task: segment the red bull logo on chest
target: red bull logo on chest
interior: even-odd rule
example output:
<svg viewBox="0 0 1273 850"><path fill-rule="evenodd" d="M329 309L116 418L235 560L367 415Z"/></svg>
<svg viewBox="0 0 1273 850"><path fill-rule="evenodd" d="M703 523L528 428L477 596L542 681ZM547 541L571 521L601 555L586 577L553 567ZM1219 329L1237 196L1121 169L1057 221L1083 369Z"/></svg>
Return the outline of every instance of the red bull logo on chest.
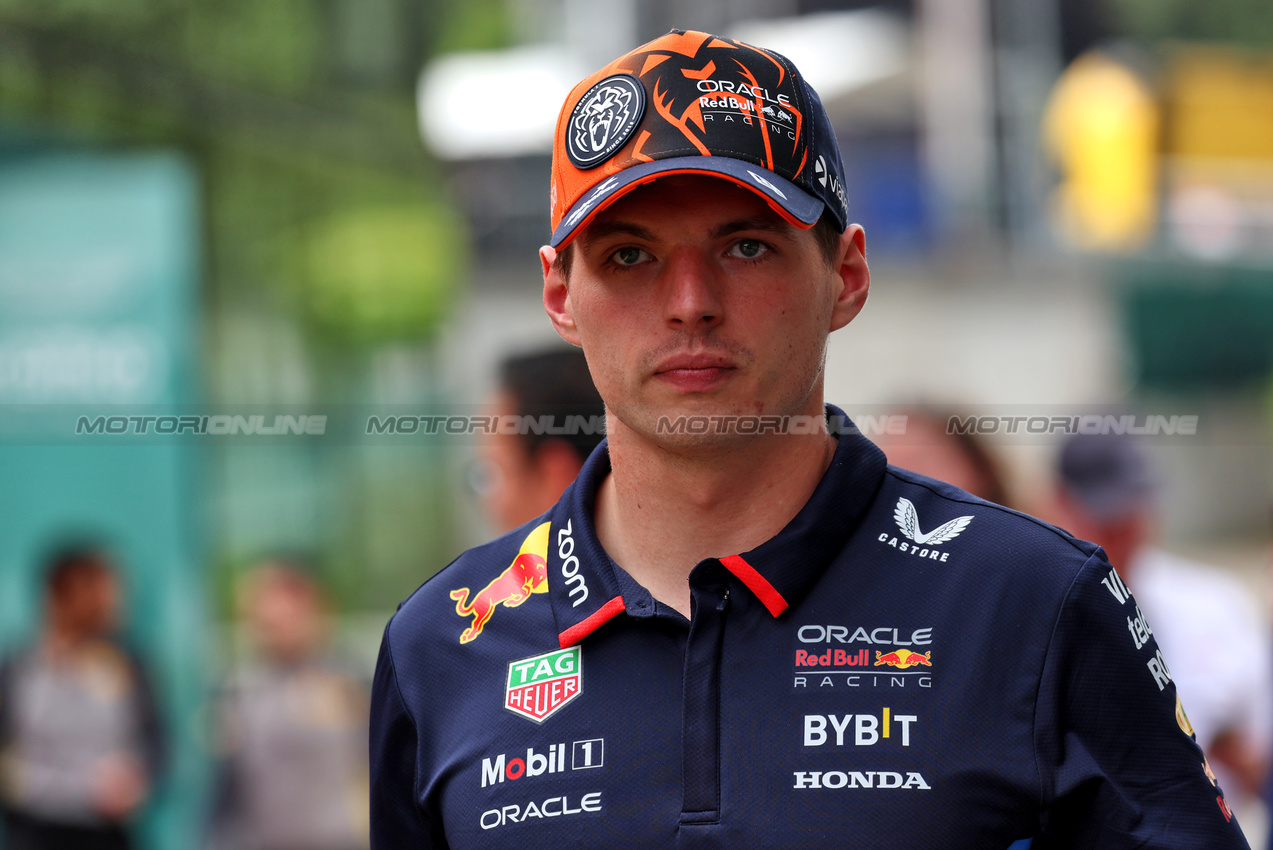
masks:
<svg viewBox="0 0 1273 850"><path fill-rule="evenodd" d="M450 597L456 601L456 614L462 617L473 617L471 624L460 633L460 643L469 643L481 634L497 607L517 607L535 594L547 593L548 587L546 559L550 524L545 522L532 531L523 542L513 563L488 584L470 598L470 590L466 587L451 591Z"/></svg>
<svg viewBox="0 0 1273 850"><path fill-rule="evenodd" d="M576 646L516 661L509 663L504 708L536 722L542 722L581 694L581 649Z"/></svg>
<svg viewBox="0 0 1273 850"><path fill-rule="evenodd" d="M875 652L876 658L874 666L884 665L904 669L914 666L932 666L931 651L921 654L904 649L897 649L888 653Z"/></svg>

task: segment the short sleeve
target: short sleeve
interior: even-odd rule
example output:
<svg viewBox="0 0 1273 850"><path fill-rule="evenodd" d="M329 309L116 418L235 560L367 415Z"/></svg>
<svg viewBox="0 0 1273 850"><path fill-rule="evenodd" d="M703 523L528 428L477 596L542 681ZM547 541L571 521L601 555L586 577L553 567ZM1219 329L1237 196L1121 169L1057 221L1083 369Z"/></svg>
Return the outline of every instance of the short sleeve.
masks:
<svg viewBox="0 0 1273 850"><path fill-rule="evenodd" d="M420 807L416 790L416 760L419 740L415 721L403 700L398 685L390 642L390 629L386 628L373 683L370 716L370 832L372 850L398 850L409 847L415 850L432 850L446 847L445 838L428 824Z"/></svg>
<svg viewBox="0 0 1273 850"><path fill-rule="evenodd" d="M1177 696L1170 669L1126 585L1098 549L1081 568L1058 615L1041 678L1034 733L1042 793L1041 830L1034 849L1099 847L1103 850L1175 848L1202 850L1248 847L1193 735Z"/></svg>

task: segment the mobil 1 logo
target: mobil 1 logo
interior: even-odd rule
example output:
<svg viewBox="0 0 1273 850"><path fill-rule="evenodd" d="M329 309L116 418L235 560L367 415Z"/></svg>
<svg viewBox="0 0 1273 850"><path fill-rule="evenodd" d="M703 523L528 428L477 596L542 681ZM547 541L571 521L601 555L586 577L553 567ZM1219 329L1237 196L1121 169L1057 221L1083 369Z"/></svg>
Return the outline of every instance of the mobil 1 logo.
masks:
<svg viewBox="0 0 1273 850"><path fill-rule="evenodd" d="M533 747L526 749L524 757L514 754L502 753L494 757L483 758L481 768L481 787L532 777L559 774L564 772L596 769L604 766L604 738L575 741L568 745L564 742L537 749Z"/></svg>

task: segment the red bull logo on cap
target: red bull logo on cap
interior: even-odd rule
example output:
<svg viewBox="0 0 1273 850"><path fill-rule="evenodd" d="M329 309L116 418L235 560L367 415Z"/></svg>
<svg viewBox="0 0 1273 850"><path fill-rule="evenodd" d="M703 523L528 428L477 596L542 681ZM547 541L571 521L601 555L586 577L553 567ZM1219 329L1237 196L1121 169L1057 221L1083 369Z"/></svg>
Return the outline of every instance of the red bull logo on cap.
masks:
<svg viewBox="0 0 1273 850"><path fill-rule="evenodd" d="M456 601L456 614L462 617L473 616L472 623L460 634L460 644L468 643L480 635L498 606L517 607L535 594L546 593L548 589L546 556L549 538L550 523L545 522L533 530L523 542L513 562L470 600L468 587L451 590L450 597Z"/></svg>
<svg viewBox="0 0 1273 850"><path fill-rule="evenodd" d="M906 669L910 667L922 665L931 667L931 651L922 654L903 649L897 649L888 653L875 652L876 658L873 666L882 666L886 665L900 669Z"/></svg>
<svg viewBox="0 0 1273 850"><path fill-rule="evenodd" d="M581 649L577 645L569 648L515 661L509 663L504 708L536 722L541 722L578 697L581 692Z"/></svg>

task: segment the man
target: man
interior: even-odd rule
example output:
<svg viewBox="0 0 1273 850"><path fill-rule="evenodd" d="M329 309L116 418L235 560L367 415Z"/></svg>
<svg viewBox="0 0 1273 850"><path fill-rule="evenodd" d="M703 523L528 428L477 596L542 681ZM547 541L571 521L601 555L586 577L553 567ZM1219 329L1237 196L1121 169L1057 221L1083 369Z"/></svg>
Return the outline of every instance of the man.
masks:
<svg viewBox="0 0 1273 850"><path fill-rule="evenodd" d="M1247 800L1258 799L1265 785L1273 721L1273 662L1268 633L1250 593L1231 575L1174 556L1153 546L1155 499L1158 483L1148 458L1131 437L1108 435L1076 435L1064 445L1058 457L1060 523L1081 537L1099 543L1128 586L1134 590L1140 616L1170 660L1172 673L1198 741L1222 780L1234 784Z"/></svg>
<svg viewBox="0 0 1273 850"><path fill-rule="evenodd" d="M246 578L241 605L259 654L257 663L238 670L230 682L222 707L222 741L223 759L212 846L229 850L357 850L366 846L366 764L361 752L366 738L367 688L336 664L327 651L326 611L319 586L305 566L293 559L273 558L258 565Z"/></svg>
<svg viewBox="0 0 1273 850"><path fill-rule="evenodd" d="M1245 847L1245 843L1193 740L1178 723L1174 687L1151 639L1136 645L1123 622L1134 606L1098 548L941 483L886 466L885 456L822 402L826 336L857 316L869 287L862 229L848 221L839 151L820 102L787 60L767 51L701 33L675 31L613 62L574 88L558 119L552 182L554 236L542 253L545 307L560 336L582 347L607 410L607 438L554 509L508 535L464 554L403 604L386 631L372 697L372 847L899 847L1002 848L1034 837L1036 847ZM452 612L452 596L476 587L491 604L480 631Z"/></svg>
<svg viewBox="0 0 1273 850"><path fill-rule="evenodd" d="M604 437L604 407L591 380L585 358L577 348L561 348L507 357L500 366L498 388L490 402L503 422L515 418L536 424L514 433L507 430L488 435L479 446L479 468L474 482L489 520L501 535L548 511L574 479L592 451ZM553 427L567 434L537 428L546 416Z"/></svg>
<svg viewBox="0 0 1273 850"><path fill-rule="evenodd" d="M110 558L99 546L74 544L57 550L48 559L45 566L46 618L42 635L31 647L9 658L0 670L0 785L5 807L5 848L16 850L124 850L130 846L129 825L150 795L164 762L165 747L153 693L143 666L116 638L120 605L120 585Z"/></svg>

